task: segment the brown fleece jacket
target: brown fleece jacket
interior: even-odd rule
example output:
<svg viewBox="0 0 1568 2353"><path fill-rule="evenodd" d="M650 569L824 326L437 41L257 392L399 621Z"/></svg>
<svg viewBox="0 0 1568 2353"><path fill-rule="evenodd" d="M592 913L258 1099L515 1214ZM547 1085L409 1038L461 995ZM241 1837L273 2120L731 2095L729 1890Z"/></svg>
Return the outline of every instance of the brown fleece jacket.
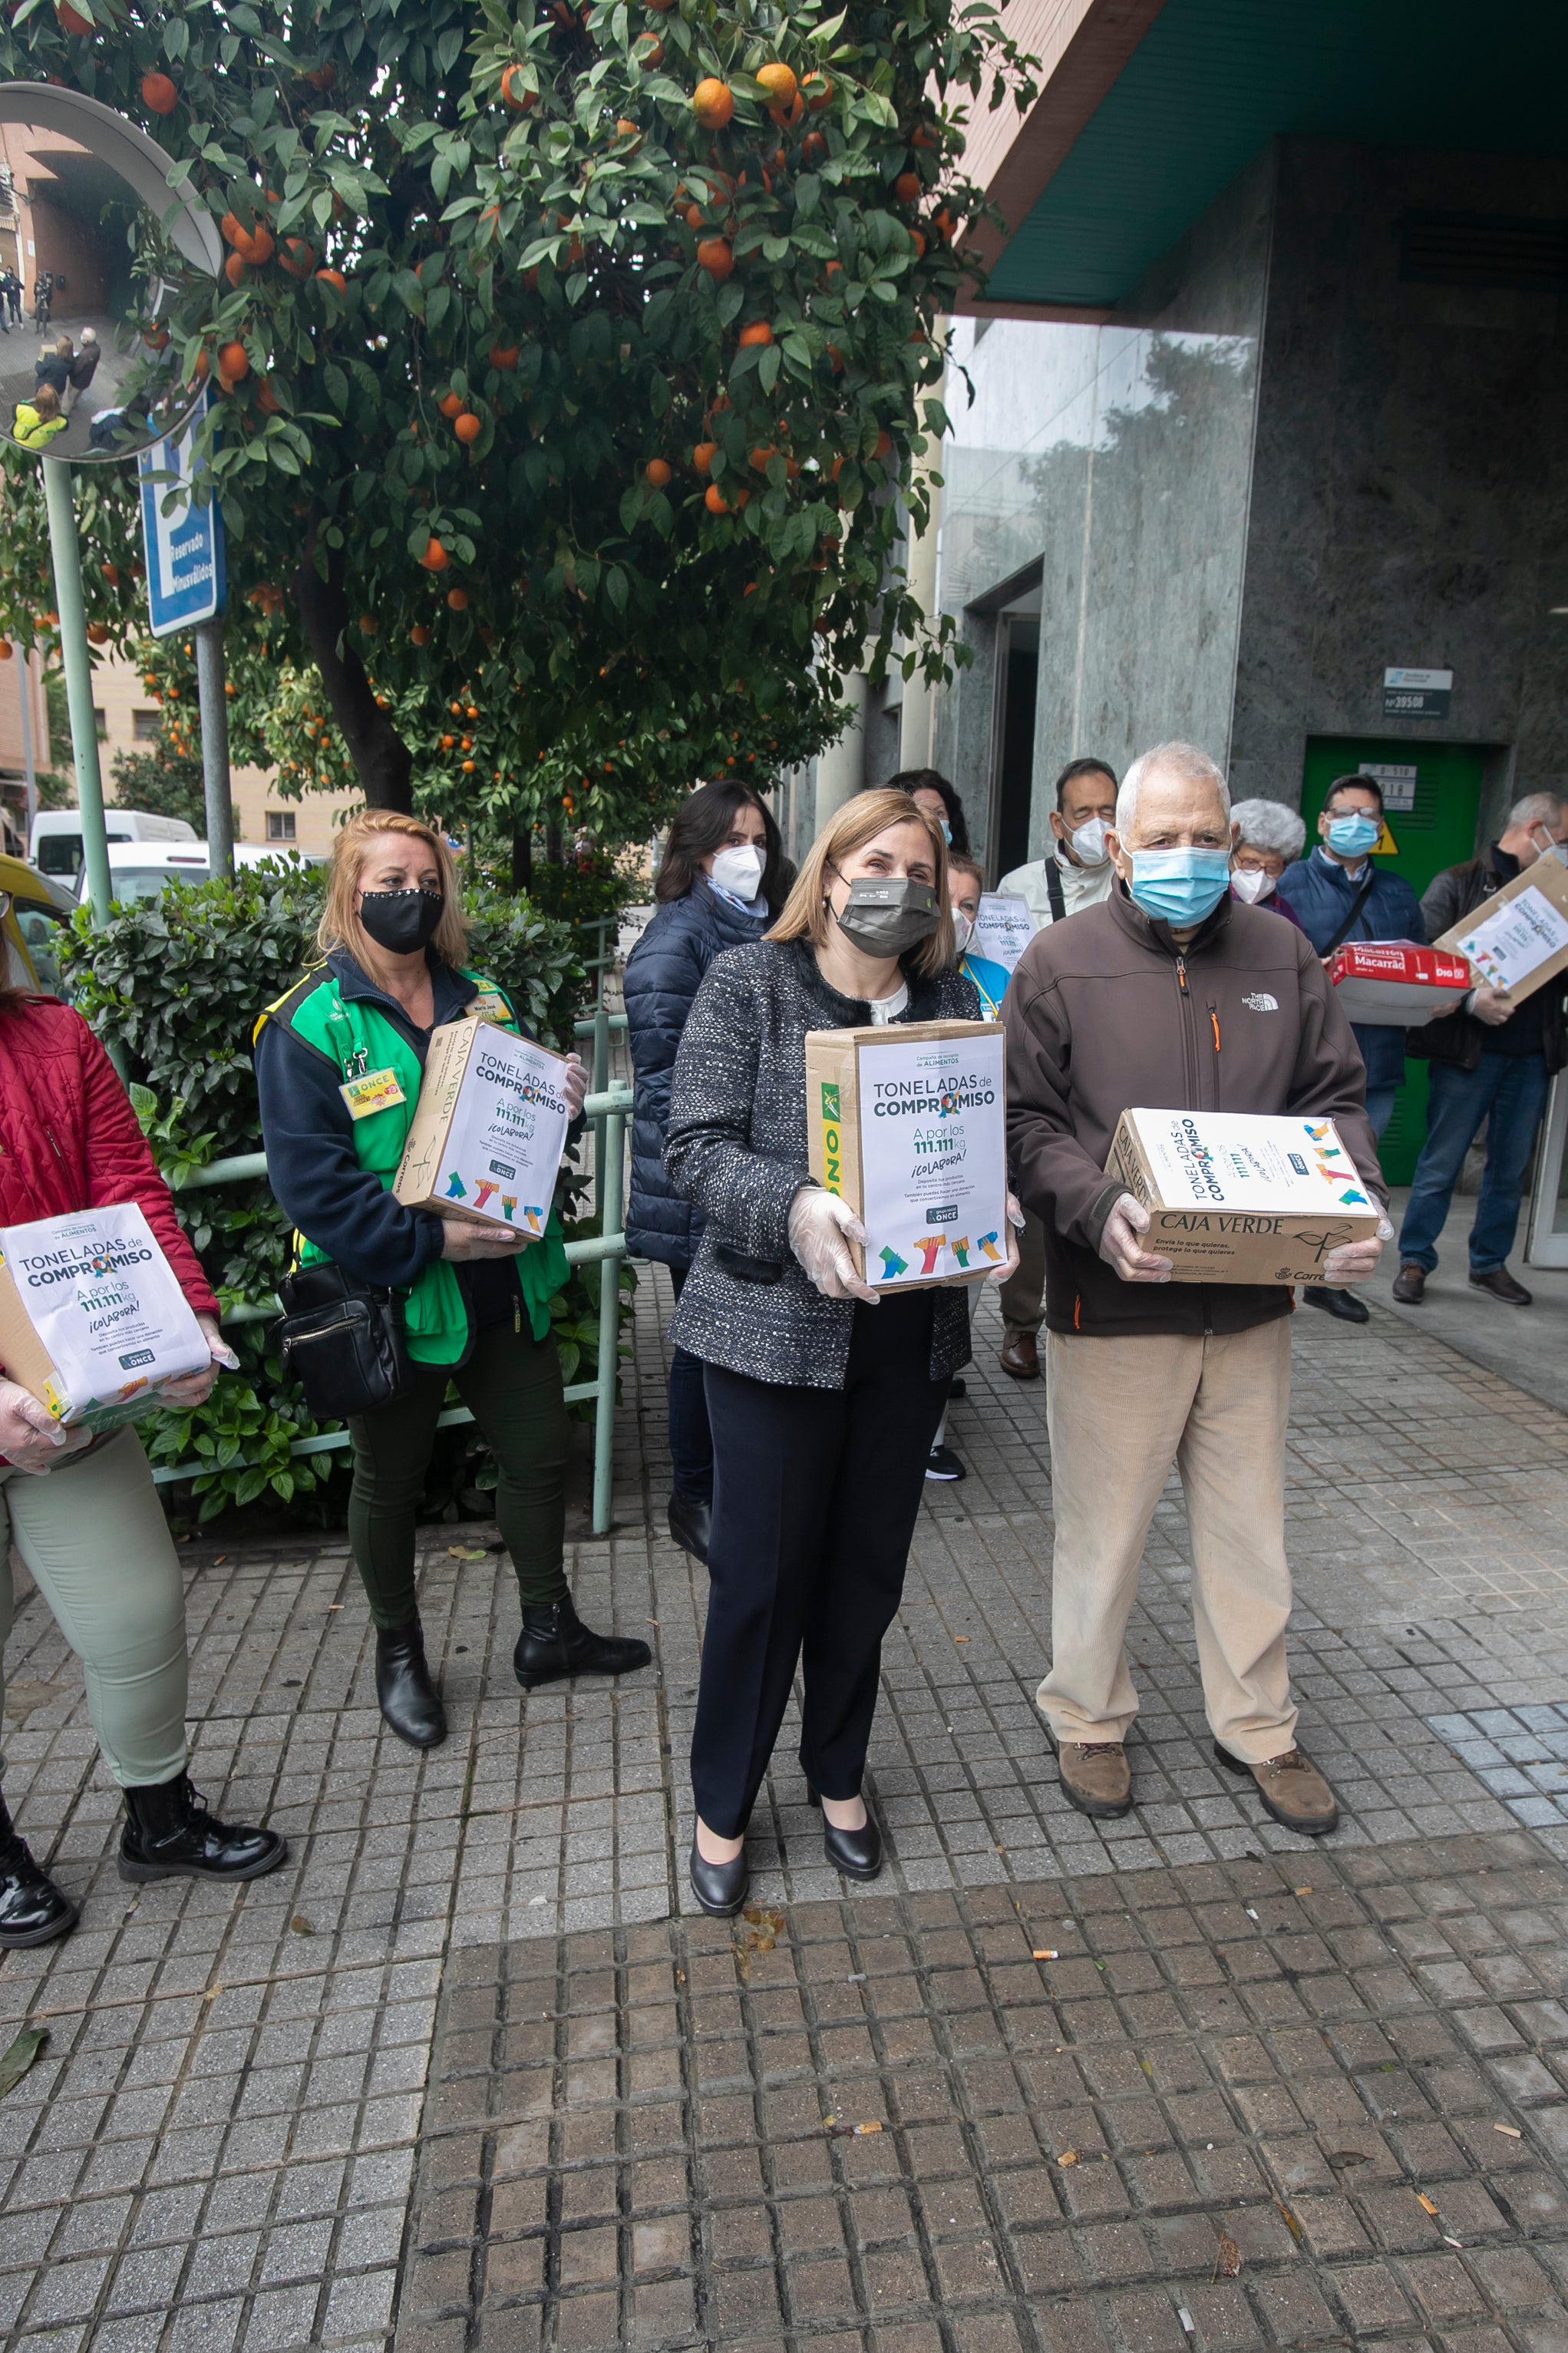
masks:
<svg viewBox="0 0 1568 2353"><path fill-rule="evenodd" d="M1052 1330L1099 1335L1237 1333L1290 1312L1292 1293L1287 1286L1125 1283L1097 1252L1106 1217L1122 1188L1103 1173L1120 1114L1131 1106L1332 1118L1370 1192L1386 1206L1374 1139L1365 1113L1363 1057L1309 939L1294 925L1265 909L1225 899L1182 954L1165 924L1149 921L1119 883L1110 898L1039 933L1020 961L1001 1008L1007 1037L1008 1141L1017 1194L1046 1225L1047 1324Z"/></svg>

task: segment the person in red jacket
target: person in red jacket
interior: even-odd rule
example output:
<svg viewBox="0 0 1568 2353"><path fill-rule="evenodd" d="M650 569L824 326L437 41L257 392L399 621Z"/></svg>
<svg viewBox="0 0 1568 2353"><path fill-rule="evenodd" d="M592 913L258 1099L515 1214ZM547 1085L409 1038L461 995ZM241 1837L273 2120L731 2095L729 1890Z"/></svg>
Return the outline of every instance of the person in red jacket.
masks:
<svg viewBox="0 0 1568 2353"><path fill-rule="evenodd" d="M188 1673L183 1576L136 1430L128 1424L102 1437L61 1430L43 1406L0 1368L0 1656L13 1620L10 1554L14 1545L84 1669L89 1709L104 1759L126 1798L119 1873L132 1883L184 1875L243 1881L274 1870L286 1857L285 1841L268 1829L226 1824L211 1815L186 1774L185 1709ZM167 1403L189 1408L208 1397L219 1366L238 1367L220 1336L216 1302L111 1063L86 1024L66 1005L0 988L0 1227L129 1202L141 1207L207 1338L212 1361L204 1371L163 1388ZM36 1862L0 1796L0 1947L45 1945L74 1926L78 1908Z"/></svg>

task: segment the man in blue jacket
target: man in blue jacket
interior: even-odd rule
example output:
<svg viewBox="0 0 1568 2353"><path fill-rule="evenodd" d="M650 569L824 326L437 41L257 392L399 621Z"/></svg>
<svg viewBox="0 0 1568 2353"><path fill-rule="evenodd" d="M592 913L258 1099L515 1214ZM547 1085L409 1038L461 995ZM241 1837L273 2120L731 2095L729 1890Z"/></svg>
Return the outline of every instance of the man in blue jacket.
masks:
<svg viewBox="0 0 1568 2353"><path fill-rule="evenodd" d="M1383 791L1374 777L1347 773L1330 786L1318 823L1320 841L1308 858L1284 870L1276 893L1291 910L1323 958L1348 941L1396 940L1424 944L1426 936L1421 907L1410 884L1395 873L1372 865L1371 853L1384 828ZM1395 1092L1404 1076L1405 1030L1392 1026L1352 1024L1366 1069L1366 1111L1375 1135L1381 1139L1392 1114ZM1303 1291L1304 1301L1342 1319L1364 1324L1370 1318L1364 1302L1348 1291L1310 1286Z"/></svg>

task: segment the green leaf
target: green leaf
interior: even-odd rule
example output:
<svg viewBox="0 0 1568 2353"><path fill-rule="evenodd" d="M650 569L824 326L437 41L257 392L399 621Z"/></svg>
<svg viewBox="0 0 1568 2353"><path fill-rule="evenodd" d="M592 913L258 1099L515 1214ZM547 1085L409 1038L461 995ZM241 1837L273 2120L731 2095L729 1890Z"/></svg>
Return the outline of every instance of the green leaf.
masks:
<svg viewBox="0 0 1568 2353"><path fill-rule="evenodd" d="M0 2057L0 2098L9 2094L29 2071L49 2041L49 2030L42 2028L23 2028Z"/></svg>

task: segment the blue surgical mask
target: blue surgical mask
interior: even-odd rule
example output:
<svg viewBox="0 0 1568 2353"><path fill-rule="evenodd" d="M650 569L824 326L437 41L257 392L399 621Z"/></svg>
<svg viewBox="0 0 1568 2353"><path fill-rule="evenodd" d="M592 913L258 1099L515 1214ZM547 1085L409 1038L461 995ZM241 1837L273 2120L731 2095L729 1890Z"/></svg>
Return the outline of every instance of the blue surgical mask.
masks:
<svg viewBox="0 0 1568 2353"><path fill-rule="evenodd" d="M1131 853L1132 873L1129 887L1131 897L1145 913L1177 929L1194 928L1207 917L1227 891L1230 879L1228 849L1180 848Z"/></svg>
<svg viewBox="0 0 1568 2353"><path fill-rule="evenodd" d="M952 837L951 825L948 820L944 818L942 823L942 829L944 842L948 847L952 846Z"/></svg>
<svg viewBox="0 0 1568 2353"><path fill-rule="evenodd" d="M1381 836L1381 825L1376 819L1363 811L1331 818L1328 832L1329 847L1341 856L1359 858L1370 852Z"/></svg>

